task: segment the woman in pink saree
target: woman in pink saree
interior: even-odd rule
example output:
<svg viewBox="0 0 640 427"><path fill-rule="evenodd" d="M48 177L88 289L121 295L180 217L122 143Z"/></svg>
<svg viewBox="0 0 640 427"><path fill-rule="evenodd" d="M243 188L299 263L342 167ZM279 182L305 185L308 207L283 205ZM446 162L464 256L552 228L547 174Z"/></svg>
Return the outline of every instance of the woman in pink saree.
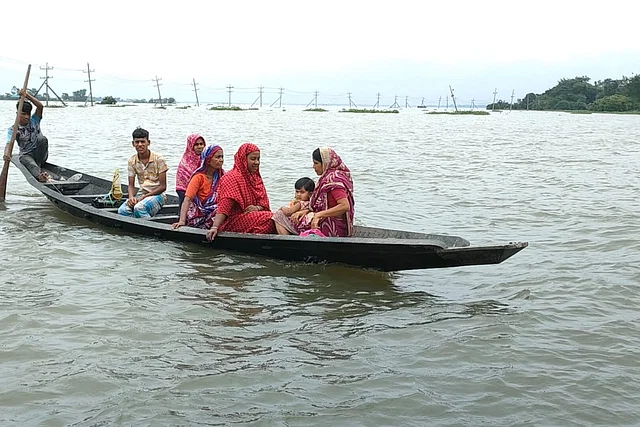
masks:
<svg viewBox="0 0 640 427"><path fill-rule="evenodd" d="M354 206L353 185L350 171L336 152L330 148L318 148L312 154L315 172L320 178L311 197L309 209L296 212L288 218L280 212L276 213L273 218L279 234L299 234L311 230L318 230L327 237L349 237L353 235ZM313 216L307 214L312 212Z"/></svg>

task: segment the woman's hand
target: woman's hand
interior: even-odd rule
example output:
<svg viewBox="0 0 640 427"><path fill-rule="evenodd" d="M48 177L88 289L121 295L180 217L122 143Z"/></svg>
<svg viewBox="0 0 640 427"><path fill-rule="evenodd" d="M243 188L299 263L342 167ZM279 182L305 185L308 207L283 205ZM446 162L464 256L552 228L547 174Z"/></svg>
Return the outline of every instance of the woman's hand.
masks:
<svg viewBox="0 0 640 427"><path fill-rule="evenodd" d="M310 225L311 229L319 229L319 226L320 222L323 218L324 217L320 214L322 213L316 213L313 218Z"/></svg>
<svg viewBox="0 0 640 427"><path fill-rule="evenodd" d="M260 206L250 205L245 210L246 213L250 212L254 212L263 210L264 209Z"/></svg>
<svg viewBox="0 0 640 427"><path fill-rule="evenodd" d="M307 213L304 211L297 211L290 216L291 221L297 223L301 220L300 219Z"/></svg>
<svg viewBox="0 0 640 427"><path fill-rule="evenodd" d="M177 229L182 226L185 226L185 222L181 220L177 222L172 224L172 228L174 229Z"/></svg>
<svg viewBox="0 0 640 427"><path fill-rule="evenodd" d="M206 237L209 242L210 240L210 242L214 240L218 232L218 227L214 226L209 230L207 232Z"/></svg>

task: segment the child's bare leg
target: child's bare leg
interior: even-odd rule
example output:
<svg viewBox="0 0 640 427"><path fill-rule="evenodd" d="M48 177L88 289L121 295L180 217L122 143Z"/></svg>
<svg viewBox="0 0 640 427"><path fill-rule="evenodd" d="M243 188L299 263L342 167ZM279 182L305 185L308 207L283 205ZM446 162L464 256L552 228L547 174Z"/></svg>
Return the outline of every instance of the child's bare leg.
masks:
<svg viewBox="0 0 640 427"><path fill-rule="evenodd" d="M289 235L291 234L286 228L281 225L277 223L275 223L276 229L278 234L281 235Z"/></svg>

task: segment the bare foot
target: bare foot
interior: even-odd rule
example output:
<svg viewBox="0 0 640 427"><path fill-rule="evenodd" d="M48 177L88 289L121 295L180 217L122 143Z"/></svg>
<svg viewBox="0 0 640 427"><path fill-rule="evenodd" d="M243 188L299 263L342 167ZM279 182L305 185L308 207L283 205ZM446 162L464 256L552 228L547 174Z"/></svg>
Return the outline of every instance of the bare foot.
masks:
<svg viewBox="0 0 640 427"><path fill-rule="evenodd" d="M50 182L54 180L45 172L41 172L38 178L37 178L39 182Z"/></svg>

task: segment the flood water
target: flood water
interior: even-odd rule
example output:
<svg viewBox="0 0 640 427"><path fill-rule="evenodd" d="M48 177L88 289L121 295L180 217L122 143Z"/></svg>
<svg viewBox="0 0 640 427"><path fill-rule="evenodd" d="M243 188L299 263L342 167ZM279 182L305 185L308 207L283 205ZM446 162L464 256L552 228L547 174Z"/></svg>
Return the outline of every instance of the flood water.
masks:
<svg viewBox="0 0 640 427"><path fill-rule="evenodd" d="M640 116L527 112L496 113L489 116L429 116L416 109L381 115L302 112L302 108L233 112L193 108L157 110L147 106L113 107L46 109L42 127L50 142L50 162L110 179L132 154L131 133L138 125L150 130L151 148L163 154L170 167L170 187L189 132L198 132L225 149L225 168L232 167L234 152L242 142L253 141L262 148L262 174L274 209L290 202L296 178L313 175L310 152L318 146L333 146L354 173L357 224L461 236L476 245L528 241L530 246L502 264L387 274L340 266L305 265L212 250L194 245L160 241L101 228L57 210L12 167L6 203L0 209L0 425L91 426L114 425L389 426L456 425L637 425L640 418L640 249ZM0 102L0 116L8 128L14 119L15 103Z"/></svg>

